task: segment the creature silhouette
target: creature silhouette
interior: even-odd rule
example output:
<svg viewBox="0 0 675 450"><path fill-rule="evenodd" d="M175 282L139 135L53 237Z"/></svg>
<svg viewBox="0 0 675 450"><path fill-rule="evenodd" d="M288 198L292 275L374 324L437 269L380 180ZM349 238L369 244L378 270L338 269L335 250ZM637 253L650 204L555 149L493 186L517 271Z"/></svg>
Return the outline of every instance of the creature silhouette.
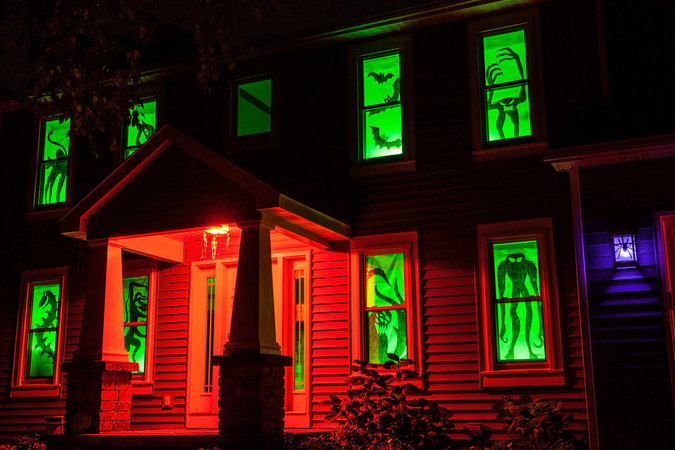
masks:
<svg viewBox="0 0 675 450"><path fill-rule="evenodd" d="M382 363L388 360L387 353L393 353L401 357L405 357L407 353L405 312L399 308L395 310L380 310L369 315L369 323L370 349L377 351L377 355L371 355L371 361L375 362L373 356L377 356L377 362ZM404 305L404 300L396 278L392 287L387 271L391 276L395 272L400 261L394 258L386 272L380 267L369 270L367 274L368 278L375 277L381 279L388 286L393 288L393 294L395 298L385 294L379 290L375 282L374 291L375 297L392 306Z"/></svg>
<svg viewBox="0 0 675 450"><path fill-rule="evenodd" d="M65 185L66 179L67 163L56 163L51 165L51 170L47 179L44 191L43 192L43 204L51 203L54 186L58 178L59 181L56 191L56 198L58 202L61 191ZM64 146L59 142L52 139L53 130L47 134L47 141L53 145L58 147L56 151L56 160L61 160L67 158L67 152Z"/></svg>
<svg viewBox="0 0 675 450"><path fill-rule="evenodd" d="M385 103L399 101L400 97L400 78L398 78L393 82L392 89L393 87L393 92L391 96L386 96L384 100Z"/></svg>
<svg viewBox="0 0 675 450"><path fill-rule="evenodd" d="M371 77L378 83L376 84L380 85L386 82L395 75L391 73L388 73L385 74L381 72L380 73L370 72L367 77Z"/></svg>
<svg viewBox="0 0 675 450"><path fill-rule="evenodd" d="M128 287L128 294L125 303L125 321L129 323L143 322L147 316L147 299L148 301L147 290L148 286L134 281L130 281ZM127 326L125 332L124 340L126 349L131 351L131 360L136 361L137 356L142 347L142 343L141 339L147 336L139 330L139 326Z"/></svg>
<svg viewBox="0 0 675 450"><path fill-rule="evenodd" d="M52 291L47 290L42 295L38 304L38 308L43 309L48 314L43 317L41 323L36 327L38 328L45 329L56 328L56 318L59 312L59 306L56 297ZM40 356L46 356L54 365L54 351L56 347L55 343L53 344L49 344L45 336L45 332L32 333L35 338L35 347L40 350Z"/></svg>
<svg viewBox="0 0 675 450"><path fill-rule="evenodd" d="M142 115L144 119L144 115L137 110L134 109L132 113L132 118L131 123L137 130L135 141L137 146L139 146L143 143L147 141L149 137L153 134L155 130L153 126L145 122L141 118Z"/></svg>
<svg viewBox="0 0 675 450"><path fill-rule="evenodd" d="M526 88L524 84L519 87L519 93L517 97L510 96L506 96L493 103L494 89L488 90L488 109L497 109L498 113L497 119L495 125L501 140L505 138L503 129L506 117L508 116L512 123L514 128L514 137L519 137L519 122L518 105L522 103L526 100ZM498 62L489 65L486 69L486 75L489 87L493 85L497 82L497 78L504 76L502 69L499 65L507 61L515 61L519 72L521 81L525 79L522 65L519 55L510 48L506 47L498 49L496 55Z"/></svg>
<svg viewBox="0 0 675 450"><path fill-rule="evenodd" d="M525 282L528 277L535 296L539 294L539 287L537 279L537 268L534 262L526 259L523 253L509 254L498 266L497 271L498 298L503 300L506 286L506 277L510 278L512 285L512 290L510 298L530 297ZM543 345L543 328L541 324L538 335L539 343L530 343L530 334L532 326L532 313L531 302L523 302L526 310L525 339L531 359L539 359L533 351L532 346L540 349ZM511 302L509 310L512 326L512 333L510 347L504 359L508 360L513 359L516 342L520 332L520 320L517 314L517 308L520 302ZM506 326L505 303L500 302L501 323L499 325L499 339L504 343L508 343L509 339L505 337L507 331ZM542 314L542 301L537 301L539 318Z"/></svg>
<svg viewBox="0 0 675 450"><path fill-rule="evenodd" d="M389 140L387 134L380 134L380 131L379 127L370 126L376 146L380 148L384 148L389 149L399 147L402 145L402 140L400 139Z"/></svg>

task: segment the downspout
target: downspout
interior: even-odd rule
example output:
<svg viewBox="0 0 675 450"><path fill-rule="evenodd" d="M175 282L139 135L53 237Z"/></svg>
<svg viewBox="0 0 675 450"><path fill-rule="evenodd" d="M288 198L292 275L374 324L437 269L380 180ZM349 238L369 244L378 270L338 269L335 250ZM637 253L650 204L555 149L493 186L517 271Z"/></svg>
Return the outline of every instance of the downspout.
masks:
<svg viewBox="0 0 675 450"><path fill-rule="evenodd" d="M594 374L590 333L590 325L584 247L582 214L578 168L573 168L569 171L570 181L570 190L575 251L577 282L577 290L579 301L579 307L584 368L585 391L587 408L589 440L590 450L600 450L594 378Z"/></svg>

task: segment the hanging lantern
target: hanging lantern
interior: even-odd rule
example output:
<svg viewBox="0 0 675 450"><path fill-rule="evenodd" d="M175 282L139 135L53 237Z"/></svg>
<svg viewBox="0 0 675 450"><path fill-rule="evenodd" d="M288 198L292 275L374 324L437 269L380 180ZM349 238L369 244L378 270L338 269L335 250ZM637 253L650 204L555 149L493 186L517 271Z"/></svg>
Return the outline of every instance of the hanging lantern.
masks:
<svg viewBox="0 0 675 450"><path fill-rule="evenodd" d="M218 227L213 226L205 230L204 229L202 241L202 253L201 257L204 258L209 248L211 251L211 258L215 259L218 252L218 248L222 241L222 237L226 239L226 248L229 248L230 240L229 225L222 225Z"/></svg>

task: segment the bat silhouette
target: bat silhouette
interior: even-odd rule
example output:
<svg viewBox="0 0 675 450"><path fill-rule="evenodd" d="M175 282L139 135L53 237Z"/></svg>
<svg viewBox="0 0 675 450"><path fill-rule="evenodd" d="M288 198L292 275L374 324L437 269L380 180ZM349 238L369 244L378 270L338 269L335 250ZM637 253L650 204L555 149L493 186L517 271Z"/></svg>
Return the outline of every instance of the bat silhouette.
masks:
<svg viewBox="0 0 675 450"><path fill-rule="evenodd" d="M380 73L370 72L367 77L373 77L379 86L380 85L386 82L395 75L391 73L389 73L385 74L381 72Z"/></svg>
<svg viewBox="0 0 675 450"><path fill-rule="evenodd" d="M385 134L380 134L380 130L378 127L370 126L375 143L379 148L385 148L389 149L393 147L401 147L402 143L401 139L388 140L388 136Z"/></svg>

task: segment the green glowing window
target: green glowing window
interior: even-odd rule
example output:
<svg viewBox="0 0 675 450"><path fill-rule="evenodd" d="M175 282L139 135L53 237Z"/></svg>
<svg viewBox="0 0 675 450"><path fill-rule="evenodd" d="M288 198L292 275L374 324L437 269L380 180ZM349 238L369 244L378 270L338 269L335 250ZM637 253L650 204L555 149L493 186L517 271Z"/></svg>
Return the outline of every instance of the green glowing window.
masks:
<svg viewBox="0 0 675 450"><path fill-rule="evenodd" d="M401 358L408 358L408 353L406 307L406 294L407 286L404 253L388 253L365 255L363 273L364 285L367 356L368 362L380 364L389 360L387 354L394 354Z"/></svg>
<svg viewBox="0 0 675 450"><path fill-rule="evenodd" d="M236 136L240 137L272 132L272 82L271 78L265 78L252 81L241 82L237 84L235 89L236 109Z"/></svg>
<svg viewBox="0 0 675 450"><path fill-rule="evenodd" d="M304 310L305 310L304 285L305 281L304 270L293 270L293 292L295 312L294 323L294 356L293 361L294 383L294 391L300 392L305 390L305 319Z"/></svg>
<svg viewBox="0 0 675 450"><path fill-rule="evenodd" d="M29 299L28 323L26 341L26 349L24 373L26 378L48 378L54 376L54 368L57 351L58 325L58 319L60 304L60 283L33 284Z"/></svg>
<svg viewBox="0 0 675 450"><path fill-rule="evenodd" d="M126 159L152 136L156 130L157 122L157 101L153 98L148 98L130 108L129 117L129 123L126 125L123 139L124 145L123 154L123 158Z"/></svg>
<svg viewBox="0 0 675 450"><path fill-rule="evenodd" d="M361 159L366 160L403 154L403 120L402 115L400 55L397 51L365 57L360 60L361 68L361 85L362 89L360 111L361 119Z"/></svg>
<svg viewBox="0 0 675 450"><path fill-rule="evenodd" d="M69 149L69 118L61 123L59 118L44 121L39 165L37 201L38 206L66 203L67 190Z"/></svg>
<svg viewBox="0 0 675 450"><path fill-rule="evenodd" d="M481 84L483 93L484 127L485 138L486 142L495 142L510 139L527 137L532 135L530 96L526 42L526 29L522 27L503 32L486 34L482 35L479 50L482 54L481 61L484 73Z"/></svg>
<svg viewBox="0 0 675 450"><path fill-rule="evenodd" d="M203 393L211 393L213 389L213 381L212 358L214 351L214 331L215 309L215 301L216 281L216 277L208 277L206 285L206 328L205 332L206 336L205 357Z"/></svg>
<svg viewBox="0 0 675 450"><path fill-rule="evenodd" d="M478 256L477 273L479 297L479 333L481 342L480 379L481 387L550 386L560 386L565 384L563 369L562 346L553 242L553 228L551 219L543 218L481 225L477 225Z"/></svg>
<svg viewBox="0 0 675 450"><path fill-rule="evenodd" d="M123 278L124 320L124 341L126 350L129 352L129 361L138 363L139 367L138 373L144 373L146 360L147 326L149 287L149 276L139 276Z"/></svg>
<svg viewBox="0 0 675 450"><path fill-rule="evenodd" d="M540 294L539 260L536 240L492 244L492 253L496 296L495 307L495 332L498 361L529 361L546 359L544 340L543 303Z"/></svg>

